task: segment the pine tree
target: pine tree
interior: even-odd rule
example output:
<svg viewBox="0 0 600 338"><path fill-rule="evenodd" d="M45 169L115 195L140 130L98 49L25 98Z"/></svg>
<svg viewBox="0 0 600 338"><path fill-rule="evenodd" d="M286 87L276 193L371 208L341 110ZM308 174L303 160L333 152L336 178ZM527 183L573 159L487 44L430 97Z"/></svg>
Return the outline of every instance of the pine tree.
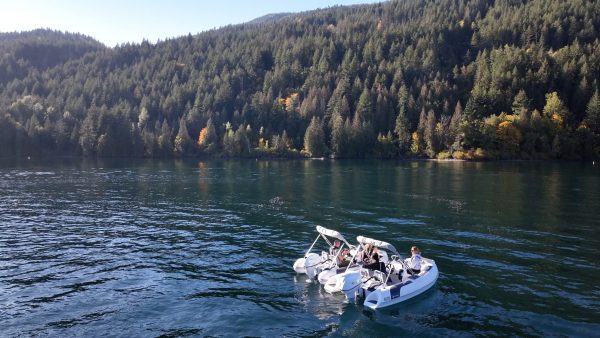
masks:
<svg viewBox="0 0 600 338"><path fill-rule="evenodd" d="M192 146L193 142L188 132L185 119L181 118L179 122L179 129L174 142L174 153L179 156L183 156L189 151L191 146Z"/></svg>
<svg viewBox="0 0 600 338"><path fill-rule="evenodd" d="M463 112L461 104L459 100L456 105L448 127L448 139L452 144L452 145L456 143L458 137L460 132L460 127L462 119L462 112Z"/></svg>
<svg viewBox="0 0 600 338"><path fill-rule="evenodd" d="M585 122L590 130L595 134L600 135L600 97L597 89L594 94L589 101L587 106L586 113Z"/></svg>
<svg viewBox="0 0 600 338"><path fill-rule="evenodd" d="M171 129L167 121L163 120L157 142L158 142L158 147L159 151L162 156L172 156L173 146L171 139Z"/></svg>
<svg viewBox="0 0 600 338"><path fill-rule="evenodd" d="M399 90L398 99L398 114L395 121L395 126L394 131L398 139L398 145L401 152L405 152L408 148L410 143L410 139L409 122L407 117L408 93L405 86L403 84Z"/></svg>
<svg viewBox="0 0 600 338"><path fill-rule="evenodd" d="M522 89L521 89L514 98L512 105L512 113L516 116L520 116L530 109L530 102L524 90Z"/></svg>
<svg viewBox="0 0 600 338"><path fill-rule="evenodd" d="M139 129L144 129L149 119L149 114L147 109L144 105L140 110L140 112L138 118L138 125Z"/></svg>
<svg viewBox="0 0 600 338"><path fill-rule="evenodd" d="M321 157L325 155L327 150L325 140L325 136L322 123L318 118L313 116L309 125L305 132L304 141L304 148L307 153L312 157Z"/></svg>
<svg viewBox="0 0 600 338"><path fill-rule="evenodd" d="M243 124L238 127L235 133L234 138L234 151L236 156L247 156L250 152L250 143L247 135L245 126Z"/></svg>
<svg viewBox="0 0 600 338"><path fill-rule="evenodd" d="M436 119L435 114L431 109L427 115L426 121L423 134L426 147L426 152L429 157L432 158L437 154L438 150L437 142L435 133L436 125Z"/></svg>
<svg viewBox="0 0 600 338"><path fill-rule="evenodd" d="M336 157L343 157L348 156L349 140L349 131L347 125L347 120L345 120L340 116L334 117L331 135L331 149L333 153Z"/></svg>
<svg viewBox="0 0 600 338"><path fill-rule="evenodd" d="M371 121L373 113L373 105L370 91L365 87L362 92L359 99L356 107L356 111L353 119L357 119L362 122L365 121Z"/></svg>

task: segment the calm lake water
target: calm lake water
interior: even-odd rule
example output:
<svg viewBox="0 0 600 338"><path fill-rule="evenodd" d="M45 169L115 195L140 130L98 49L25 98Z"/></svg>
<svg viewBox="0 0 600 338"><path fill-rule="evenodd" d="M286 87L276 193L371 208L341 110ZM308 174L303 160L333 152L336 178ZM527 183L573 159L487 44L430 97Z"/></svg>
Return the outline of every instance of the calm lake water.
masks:
<svg viewBox="0 0 600 338"><path fill-rule="evenodd" d="M143 161L71 159L53 162L0 160L0 336L208 336L557 336L598 336L600 325L600 164L584 163L514 162L490 163L362 161ZM327 295L321 287L294 273L291 266L315 238L315 224L339 230L354 242L358 234L388 241L407 254L411 245L418 245L425 256L436 260L440 271L439 281L430 291L410 301L375 313L345 300L342 295Z"/></svg>

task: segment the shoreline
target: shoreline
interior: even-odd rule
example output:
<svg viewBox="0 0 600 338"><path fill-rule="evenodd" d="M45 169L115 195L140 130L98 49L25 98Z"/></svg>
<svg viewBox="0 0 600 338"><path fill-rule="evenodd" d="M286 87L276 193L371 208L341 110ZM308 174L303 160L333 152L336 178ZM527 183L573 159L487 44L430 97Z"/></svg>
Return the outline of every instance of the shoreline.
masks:
<svg viewBox="0 0 600 338"><path fill-rule="evenodd" d="M358 158L345 157L341 158L333 157L290 157L282 156L278 157L250 156L236 156L232 157L210 156L195 156L173 157L108 157L68 155L53 156L49 156L23 157L0 157L0 161L35 162L41 160L79 159L82 160L139 160L187 160L210 161L226 161L233 160L237 161L241 160L258 161L358 161L394 161L427 162L438 162L442 163L447 162L470 162L474 163L493 162L538 162L561 163L576 163L574 162L587 163L591 162L595 166L596 159L581 159L577 160L569 159L456 159L452 158L446 159L411 157L377 158L376 157Z"/></svg>

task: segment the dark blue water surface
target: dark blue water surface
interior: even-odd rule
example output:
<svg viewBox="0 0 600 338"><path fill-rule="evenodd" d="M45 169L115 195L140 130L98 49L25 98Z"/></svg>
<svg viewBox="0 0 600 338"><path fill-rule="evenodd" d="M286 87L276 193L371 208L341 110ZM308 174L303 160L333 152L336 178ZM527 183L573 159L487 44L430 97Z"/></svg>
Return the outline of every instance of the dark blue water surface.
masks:
<svg viewBox="0 0 600 338"><path fill-rule="evenodd" d="M600 326L600 167L589 163L510 162L504 163L329 161L196 161L90 160L71 159L58 161L0 161L0 335L7 336L246 336L598 336ZM358 234L388 241L407 253L410 245L418 245L426 257L435 259L441 272L434 289L408 302L375 313L336 295L326 294L318 284L310 283L292 271L292 264L313 241L317 223L340 231L353 241Z"/></svg>

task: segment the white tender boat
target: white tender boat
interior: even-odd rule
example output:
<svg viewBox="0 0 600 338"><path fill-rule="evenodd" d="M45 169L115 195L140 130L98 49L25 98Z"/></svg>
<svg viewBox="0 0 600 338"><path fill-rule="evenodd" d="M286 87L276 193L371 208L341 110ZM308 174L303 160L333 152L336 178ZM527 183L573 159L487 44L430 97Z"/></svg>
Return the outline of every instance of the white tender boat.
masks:
<svg viewBox="0 0 600 338"><path fill-rule="evenodd" d="M374 310L396 304L414 297L430 289L438 279L438 270L434 260L422 258L420 274L412 275L408 273L408 265L401 257L395 247L389 243L361 236L357 236L357 240L362 246L370 244L380 249L388 251L392 254L392 260L385 265L385 272L362 268L358 270L349 270L328 280L325 286L326 292L343 292L350 301L357 298L364 299L363 305Z"/></svg>
<svg viewBox="0 0 600 338"><path fill-rule="evenodd" d="M351 260L352 263L346 267L324 271L319 275L319 280L324 286L327 293L336 293L342 291L342 284L340 281L343 277L345 273L356 271L360 272L362 268L363 263L359 255L365 250L365 244L361 244L360 241L357 249L353 252L353 256ZM389 261L388 254L384 251L379 251L379 260L385 264ZM356 238L362 237L360 236Z"/></svg>
<svg viewBox="0 0 600 338"><path fill-rule="evenodd" d="M328 229L321 226L317 226L316 229L318 233L317 237L303 257L296 260L292 268L298 273L303 273L308 275L309 279L313 280L322 273L325 272L322 277L318 279L324 283L330 276L336 274L340 268L338 262L338 258L344 249L345 248L349 249L351 254L354 254L356 250L354 246L347 242L343 235L337 231ZM317 241L321 238L328 244L330 248L334 248L331 240L339 240L342 244L333 252L323 251L319 254L312 251ZM344 272L346 268L342 268L339 272Z"/></svg>

